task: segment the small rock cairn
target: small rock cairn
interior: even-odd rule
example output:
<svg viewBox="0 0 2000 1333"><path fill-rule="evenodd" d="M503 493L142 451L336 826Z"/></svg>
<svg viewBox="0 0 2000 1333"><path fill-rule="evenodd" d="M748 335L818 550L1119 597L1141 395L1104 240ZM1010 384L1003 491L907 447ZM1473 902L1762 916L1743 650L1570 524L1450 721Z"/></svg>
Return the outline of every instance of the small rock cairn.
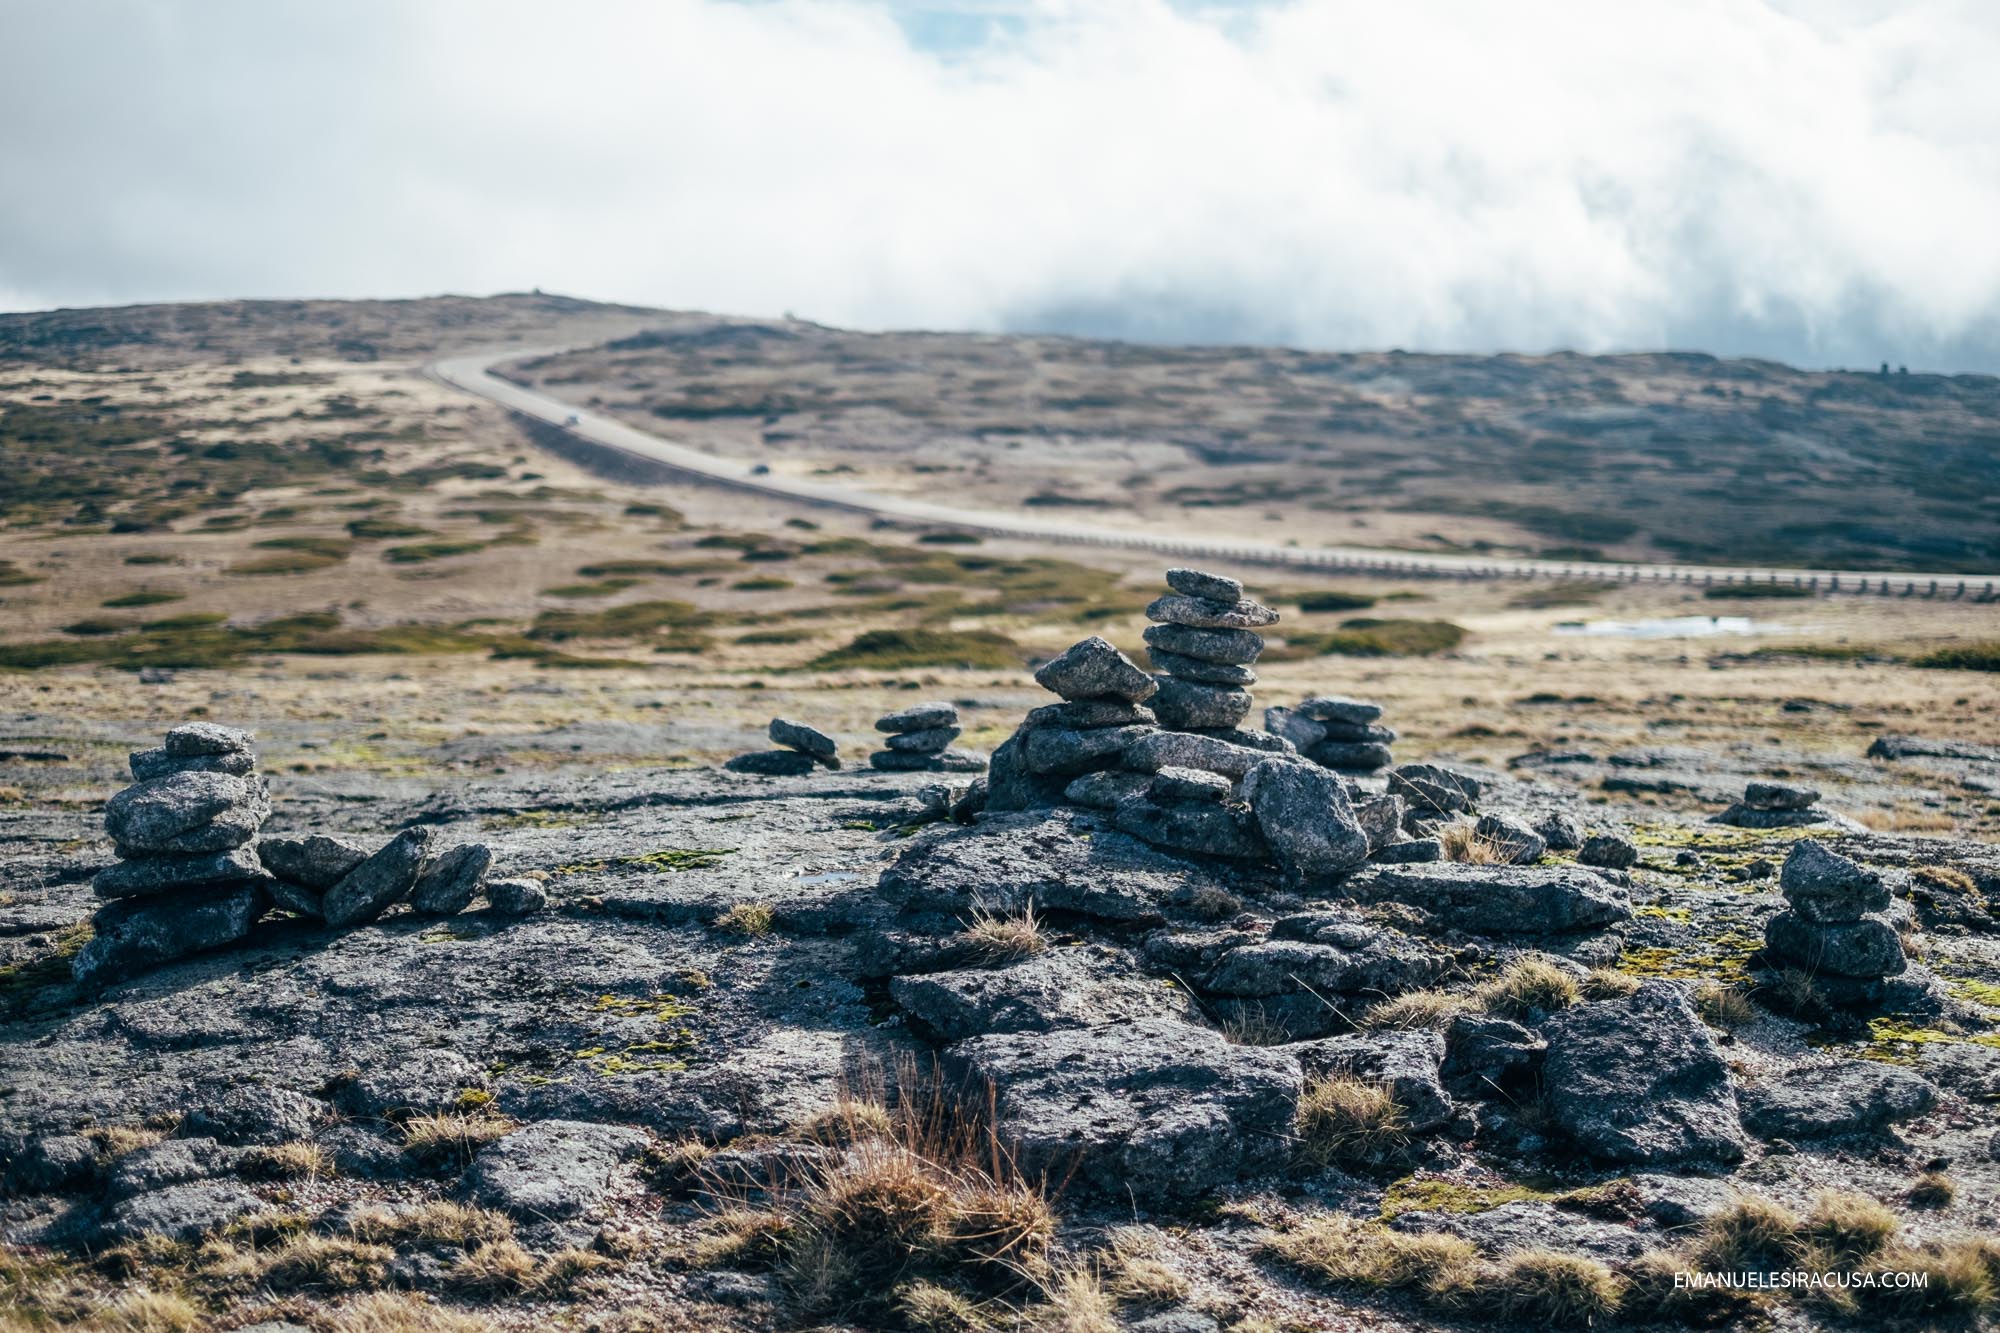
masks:
<svg viewBox="0 0 2000 1333"><path fill-rule="evenodd" d="M266 783L257 770L251 732L198 721L173 728L159 748L134 752L128 762L135 781L107 802L104 821L121 860L94 877L94 892L108 903L93 917L94 937L71 963L78 984L101 984L242 939L273 906L338 927L364 924L405 898L416 912L444 916L462 911L483 890L491 907L508 915L535 910L546 904L545 889L533 878L488 880L494 852L484 844L463 844L431 857L432 829L406 829L374 854L341 839L322 835L256 839L271 810Z"/></svg>
<svg viewBox="0 0 2000 1333"><path fill-rule="evenodd" d="M869 754L870 766L879 771L904 772L924 771L975 772L986 768L985 756L952 748L952 743L961 733L956 705L948 702L926 702L887 712L875 722L876 731L886 734L885 748Z"/></svg>
<svg viewBox="0 0 2000 1333"><path fill-rule="evenodd" d="M1719 814L1712 816L1710 822L1761 830L1829 824L1853 827L1844 817L1817 805L1822 795L1817 789L1766 781L1750 781L1745 787L1743 796Z"/></svg>
<svg viewBox="0 0 2000 1333"><path fill-rule="evenodd" d="M135 782L112 797L105 807L105 824L120 860L94 877L94 892L108 903L93 916L94 937L72 960L73 977L85 984L136 972L183 955L226 944L243 937L270 906L265 874L250 844L271 812L267 787L257 769L251 734L204 721L172 728L160 747L133 753L128 762Z"/></svg>
<svg viewBox="0 0 2000 1333"><path fill-rule="evenodd" d="M782 748L753 752L734 757L724 765L726 769L737 772L770 776L802 776L812 771L816 765L835 770L841 768L836 740L807 724L775 717L766 728L769 739Z"/></svg>
<svg viewBox="0 0 2000 1333"><path fill-rule="evenodd" d="M1332 770L1348 773L1371 773L1394 763L1390 746L1397 738L1397 732L1379 722L1384 709L1379 703L1336 696L1319 696L1306 699L1294 707L1271 706L1264 711L1266 731L1290 741L1305 757Z"/></svg>
<svg viewBox="0 0 2000 1333"><path fill-rule="evenodd" d="M1834 1005L1860 1005L1879 1001L1887 978L1902 974L1908 966L1899 934L1886 914L1892 898L1881 876L1809 839L1794 844L1780 871L1780 888L1790 908L1769 919L1765 933L1766 962L1810 974L1819 993Z"/></svg>
<svg viewBox="0 0 2000 1333"><path fill-rule="evenodd" d="M1240 582L1199 571L1175 568L1166 574L1170 592L1147 607L1149 656L1160 674L1148 674L1101 637L1086 638L1040 668L1034 678L1063 701L1034 709L992 756L982 808L1000 812L1067 803L1107 812L1115 828L1158 846L1210 856L1275 861L1297 875L1337 874L1353 868L1377 850L1404 843L1402 798L1387 795L1368 801L1344 778L1302 758L1290 739L1238 726L1253 706L1251 666L1264 643L1254 630L1277 622L1277 612L1243 596Z"/></svg>

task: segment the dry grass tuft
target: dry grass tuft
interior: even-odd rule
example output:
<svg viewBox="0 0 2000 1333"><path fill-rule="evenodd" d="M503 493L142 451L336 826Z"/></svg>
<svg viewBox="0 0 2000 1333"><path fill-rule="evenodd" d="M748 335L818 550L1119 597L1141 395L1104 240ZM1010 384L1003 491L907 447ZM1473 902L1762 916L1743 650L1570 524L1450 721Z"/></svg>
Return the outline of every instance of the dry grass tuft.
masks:
<svg viewBox="0 0 2000 1333"><path fill-rule="evenodd" d="M1477 834L1473 823L1458 821L1441 826L1436 834L1442 846L1444 859L1454 862L1477 865L1498 865L1507 863L1507 858L1495 844Z"/></svg>
<svg viewBox="0 0 2000 1333"><path fill-rule="evenodd" d="M1724 1272L1764 1271L1789 1265L1796 1258L1801 1220L1781 1204L1760 1197L1743 1197L1709 1218L1703 1225L1694 1248L1694 1257L1702 1270Z"/></svg>
<svg viewBox="0 0 2000 1333"><path fill-rule="evenodd" d="M1361 1026L1371 1030L1396 1030L1441 1029L1447 1026L1452 1018L1470 1007L1467 998L1439 990L1417 990L1379 1003L1368 1009L1361 1019Z"/></svg>
<svg viewBox="0 0 2000 1333"><path fill-rule="evenodd" d="M1206 922L1216 922L1233 918L1242 911L1244 905L1241 898L1218 887L1207 884L1180 888L1168 899L1171 904Z"/></svg>
<svg viewBox="0 0 2000 1333"><path fill-rule="evenodd" d="M1119 1333L1115 1303L1095 1270L1081 1265L1072 1265L1059 1270L1044 1284L1043 1301L1023 1311L1018 1326L1022 1333Z"/></svg>
<svg viewBox="0 0 2000 1333"><path fill-rule="evenodd" d="M1246 1046L1271 1046L1284 1045L1297 1040L1297 1035L1283 1018L1271 1015L1259 1002L1239 1005L1230 1016L1218 1023L1217 1030L1229 1043Z"/></svg>
<svg viewBox="0 0 2000 1333"><path fill-rule="evenodd" d="M1541 1327L1585 1327L1608 1319L1618 1311L1625 1284L1601 1262L1586 1257L1547 1250L1528 1250L1510 1254L1498 1262L1482 1283L1482 1296L1501 1317Z"/></svg>
<svg viewBox="0 0 2000 1333"><path fill-rule="evenodd" d="M832 1106L796 1124L792 1131L794 1136L810 1142L833 1146L847 1146L866 1139L888 1138L896 1128L891 1112L878 1101L843 1097Z"/></svg>
<svg viewBox="0 0 2000 1333"><path fill-rule="evenodd" d="M1695 988L1691 998L1698 1015L1710 1026L1727 1032L1754 1023L1758 1017L1757 1008L1743 991L1736 987L1707 981Z"/></svg>
<svg viewBox="0 0 2000 1333"><path fill-rule="evenodd" d="M1578 983L1552 960L1532 955L1515 959L1494 979L1476 989L1475 998L1488 1012L1512 1019L1529 1018L1538 1013L1551 1013L1578 1003L1582 993Z"/></svg>
<svg viewBox="0 0 2000 1333"><path fill-rule="evenodd" d="M922 1333L973 1333L995 1327L980 1304L953 1290L936 1283L921 1280L905 1285L896 1293L895 1312L908 1327Z"/></svg>
<svg viewBox="0 0 2000 1333"><path fill-rule="evenodd" d="M452 1288L468 1292L491 1295L526 1293L536 1286L537 1265L532 1255L511 1238L488 1242L461 1254L453 1263L447 1279Z"/></svg>
<svg viewBox="0 0 2000 1333"><path fill-rule="evenodd" d="M1295 1227L1270 1238L1264 1246L1273 1256L1320 1281L1335 1285L1411 1292L1428 1304L1447 1309L1464 1305L1479 1285L1483 1267L1476 1247L1462 1238L1443 1234L1421 1235L1399 1232L1339 1214L1327 1213L1309 1217Z"/></svg>
<svg viewBox="0 0 2000 1333"><path fill-rule="evenodd" d="M205 1312L177 1293L136 1287L117 1294L109 1303L94 1310L83 1326L95 1333L192 1333L209 1327L210 1321ZM9 1323L4 1327L30 1329L38 1325L26 1323L15 1325Z"/></svg>
<svg viewBox="0 0 2000 1333"><path fill-rule="evenodd" d="M1641 984L1640 978L1616 969L1600 967L1592 970L1581 984L1580 989L1583 998L1591 1000L1604 1000L1621 998L1634 994Z"/></svg>
<svg viewBox="0 0 2000 1333"><path fill-rule="evenodd" d="M1895 1236L1899 1225L1896 1213L1874 1199L1851 1191L1831 1190L1819 1194L1801 1229L1800 1235L1831 1253L1840 1264L1848 1264L1878 1252Z"/></svg>
<svg viewBox="0 0 2000 1333"><path fill-rule="evenodd" d="M1173 1305L1185 1300L1189 1292L1188 1282L1161 1258L1163 1237L1151 1228L1129 1226L1113 1229L1103 1252L1101 1279L1106 1291L1117 1304L1146 1307Z"/></svg>
<svg viewBox="0 0 2000 1333"><path fill-rule="evenodd" d="M1407 1143L1404 1112L1385 1086L1348 1076L1334 1075L1309 1080L1298 1103L1296 1124L1301 1158L1316 1166L1376 1161Z"/></svg>
<svg viewBox="0 0 2000 1333"><path fill-rule="evenodd" d="M435 1167L466 1166L481 1148L513 1132L519 1126L514 1121L496 1116L453 1112L412 1118L402 1125L405 1152Z"/></svg>
<svg viewBox="0 0 2000 1333"><path fill-rule="evenodd" d="M1957 1193L1957 1183L1945 1172L1933 1170L1920 1174L1906 1192L1906 1199L1912 1206L1928 1208L1947 1208L1954 1200Z"/></svg>
<svg viewBox="0 0 2000 1333"><path fill-rule="evenodd" d="M472 1247L514 1237L513 1221L500 1212L438 1199L401 1210L371 1209L358 1214L349 1225L349 1234L358 1240L380 1243L425 1243Z"/></svg>
<svg viewBox="0 0 2000 1333"><path fill-rule="evenodd" d="M1975 1238L1923 1247L1893 1247L1883 1250L1867 1266L1867 1271L1920 1273L1926 1279L1921 1287L1882 1286L1858 1289L1857 1302L1866 1314L1924 1326L1989 1317L2000 1304L2000 1243L1988 1238Z"/></svg>
<svg viewBox="0 0 2000 1333"><path fill-rule="evenodd" d="M979 906L974 907L971 920L958 937L958 941L972 957L982 962L997 963L1016 960L1040 953L1047 945L1031 902L1016 914L994 914Z"/></svg>
<svg viewBox="0 0 2000 1333"><path fill-rule="evenodd" d="M1953 867L1938 865L1927 865L1913 868L1910 873L1912 880L1929 888L1957 895L1976 893L1977 885L1970 875Z"/></svg>
<svg viewBox="0 0 2000 1333"><path fill-rule="evenodd" d="M419 1296L396 1293L378 1293L361 1297L331 1311L326 1317L323 1333L489 1333L497 1327L484 1319L441 1307Z"/></svg>
<svg viewBox="0 0 2000 1333"><path fill-rule="evenodd" d="M932 1319L951 1307L940 1290L978 1307L1046 1275L1057 1220L1040 1185L1019 1177L982 1118L943 1093L937 1079L921 1077L912 1062L898 1071L894 1109L872 1098L850 1098L811 1127L847 1141L846 1152L801 1163L767 1188L768 1208L728 1207L712 1218L692 1257L700 1265L756 1265L775 1269L792 1303L804 1314L837 1316L868 1324L913 1301ZM718 1185L716 1196L728 1200L730 1191Z"/></svg>
<svg viewBox="0 0 2000 1333"><path fill-rule="evenodd" d="M748 938L757 938L769 935L775 925L775 917L770 905L759 903L739 903L717 917L713 924L716 929Z"/></svg>
<svg viewBox="0 0 2000 1333"><path fill-rule="evenodd" d="M253 1148L245 1158L245 1168L252 1173L274 1179L301 1180L315 1180L335 1174L331 1156L317 1144L308 1140L298 1140L272 1146Z"/></svg>
<svg viewBox="0 0 2000 1333"><path fill-rule="evenodd" d="M395 1259L395 1252L387 1246L307 1233L292 1237L270 1253L260 1256L260 1281L276 1290L342 1291L378 1287L386 1282L389 1264Z"/></svg>
<svg viewBox="0 0 2000 1333"><path fill-rule="evenodd" d="M1799 969L1787 968L1780 970L1768 981L1759 986L1757 993L1761 1001L1778 1012L1809 1020L1824 1017L1830 1010L1824 994L1811 974Z"/></svg>

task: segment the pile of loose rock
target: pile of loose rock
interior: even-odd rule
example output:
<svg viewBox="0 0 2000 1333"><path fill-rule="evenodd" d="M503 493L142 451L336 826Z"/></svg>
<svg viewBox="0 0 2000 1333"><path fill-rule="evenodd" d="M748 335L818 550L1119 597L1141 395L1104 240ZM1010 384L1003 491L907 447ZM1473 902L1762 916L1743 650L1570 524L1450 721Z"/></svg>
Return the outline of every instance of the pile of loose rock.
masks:
<svg viewBox="0 0 2000 1333"><path fill-rule="evenodd" d="M1908 966L1899 933L1887 913L1893 900L1881 875L1808 839L1794 845L1780 871L1780 888L1790 907L1768 920L1765 932L1765 960L1777 968L1795 969L1811 977L1816 991L1830 1003L1841 1005L1873 1004L1883 997L1886 979L1902 974Z"/></svg>
<svg viewBox="0 0 2000 1333"><path fill-rule="evenodd" d="M984 756L951 746L962 732L956 706L948 702L926 702L891 711L877 720L875 730L886 735L885 748L869 755L870 766L879 771L908 772L919 771L978 772L987 765Z"/></svg>
<svg viewBox="0 0 2000 1333"><path fill-rule="evenodd" d="M1764 830L1827 824L1855 828L1853 822L1818 805L1822 794L1815 789L1767 781L1751 781L1746 785L1743 796L1719 814L1712 816L1710 822L1753 829Z"/></svg>
<svg viewBox="0 0 2000 1333"><path fill-rule="evenodd" d="M249 845L271 812L267 789L258 771L250 733L199 721L169 730L161 747L131 754L129 764L135 783L113 796L105 808L105 824L121 861L98 874L92 884L98 897L110 901L93 917L94 937L72 961L73 976L81 984L111 979L242 938L269 908L268 878Z"/></svg>
<svg viewBox="0 0 2000 1333"><path fill-rule="evenodd" d="M767 731L769 739L781 748L744 754L731 759L724 766L731 771L770 776L801 776L812 771L816 765L832 769L840 769L837 744L832 737L808 725L781 718L770 720Z"/></svg>
<svg viewBox="0 0 2000 1333"><path fill-rule="evenodd" d="M1240 860L1274 860L1289 872L1307 876L1343 873L1375 853L1381 861L1437 859L1437 841L1406 836L1404 800L1392 795L1369 799L1347 779L1303 758L1287 737L1238 727L1252 706L1250 665L1263 645L1254 628L1274 624L1278 613L1243 596L1239 582L1198 571L1175 568L1166 576L1172 592L1147 607L1149 653L1162 674L1149 675L1100 636L1085 639L1037 670L1035 679L1064 702L1031 710L1018 731L993 754L984 808L1001 811L1068 804L1110 813L1113 826L1158 847Z"/></svg>
<svg viewBox="0 0 2000 1333"><path fill-rule="evenodd" d="M1340 772L1367 773L1389 766L1393 761L1390 746L1398 736L1392 728L1380 724L1383 707L1374 702L1335 696L1321 696L1305 699L1293 708L1275 706L1265 709L1265 730L1292 743L1307 759Z"/></svg>
<svg viewBox="0 0 2000 1333"><path fill-rule="evenodd" d="M93 918L94 937L74 959L71 970L78 984L100 984L243 939L272 906L337 927L361 925L405 899L420 914L447 915L463 911L482 890L495 910L511 914L537 910L547 899L536 879L488 879L494 854L485 844L465 844L431 857L432 831L424 826L403 831L376 853L326 835L255 840L272 810L248 732L199 721L171 729L161 747L131 754L129 764L136 781L107 802L104 821L121 860L94 877L94 891L109 902Z"/></svg>

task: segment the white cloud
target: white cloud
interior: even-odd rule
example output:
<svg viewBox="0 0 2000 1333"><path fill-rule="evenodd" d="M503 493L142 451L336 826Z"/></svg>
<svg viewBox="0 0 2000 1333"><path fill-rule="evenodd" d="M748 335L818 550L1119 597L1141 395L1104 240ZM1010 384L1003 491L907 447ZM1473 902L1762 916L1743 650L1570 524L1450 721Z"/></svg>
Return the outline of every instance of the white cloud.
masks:
<svg viewBox="0 0 2000 1333"><path fill-rule="evenodd" d="M558 7L531 0L373 0L320 7L249 0L71 0L11 10L0 62L0 292L19 305L228 296L353 295L524 287L871 327L1061 327L1162 337L1445 349L1691 347L1804 361L2000 369L2000 12L1981 0L1895 4L1736 0L1424 0L1187 7L1154 0L924 5L975 20L1018 13L982 43L939 52L912 47L910 15L858 0L606 0Z"/></svg>

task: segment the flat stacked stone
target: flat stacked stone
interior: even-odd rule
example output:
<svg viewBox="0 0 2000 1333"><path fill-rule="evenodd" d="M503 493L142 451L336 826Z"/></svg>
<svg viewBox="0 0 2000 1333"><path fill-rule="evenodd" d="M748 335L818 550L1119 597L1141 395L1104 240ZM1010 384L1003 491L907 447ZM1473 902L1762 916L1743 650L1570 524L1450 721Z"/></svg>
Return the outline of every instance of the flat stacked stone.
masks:
<svg viewBox="0 0 2000 1333"><path fill-rule="evenodd" d="M1265 711L1266 732L1288 739L1305 757L1322 766L1349 773L1371 773L1393 763L1390 746L1397 738L1396 731L1380 722L1383 710L1381 704L1338 696L1321 696L1305 699L1293 708L1273 707Z"/></svg>
<svg viewBox="0 0 2000 1333"><path fill-rule="evenodd" d="M956 707L948 702L930 702L913 705L884 714L875 724L877 731L886 734L885 748L869 755L870 766L880 771L979 771L986 765L983 755L953 748L953 743L962 732Z"/></svg>
<svg viewBox="0 0 2000 1333"><path fill-rule="evenodd" d="M770 776L804 776L818 766L836 770L841 767L834 738L806 724L781 718L773 718L768 725L767 736L780 748L743 754L730 759L724 766L731 771Z"/></svg>
<svg viewBox="0 0 2000 1333"><path fill-rule="evenodd" d="M1812 788L1765 781L1752 781L1746 785L1743 796L1722 812L1711 817L1711 822L1761 830L1828 824L1851 828L1855 826L1847 819L1818 805L1822 793Z"/></svg>
<svg viewBox="0 0 2000 1333"><path fill-rule="evenodd" d="M257 770L252 733L199 721L172 729L160 746L129 756L134 782L106 804L105 823L120 859L93 880L94 893L106 902L93 919L94 937L72 961L73 976L80 985L102 984L242 938L271 905L270 881L250 844L271 812L267 789Z"/></svg>
<svg viewBox="0 0 2000 1333"><path fill-rule="evenodd" d="M1121 770L1128 745L1156 731L1156 715L1144 706L1159 690L1156 681L1104 638L1093 636L1076 644L1035 671L1036 682L1064 701L1031 710L1018 730L994 752L988 772L987 807L1001 812L1063 803L1066 791L1075 788L1077 802L1112 808L1121 796L1139 788L1137 783L1079 783L1086 776Z"/></svg>
<svg viewBox="0 0 2000 1333"><path fill-rule="evenodd" d="M1836 1004L1864 1004L1882 998L1885 979L1902 974L1908 966L1899 934L1887 914L1892 898L1881 876L1813 841L1801 840L1791 849L1780 872L1780 888L1790 907L1766 923L1765 955L1772 964L1809 973L1822 994Z"/></svg>
<svg viewBox="0 0 2000 1333"><path fill-rule="evenodd" d="M1265 643L1255 631L1278 621L1278 612L1244 596L1240 581L1196 570L1175 567L1165 575L1171 592L1146 607L1147 618L1155 623L1145 632L1149 658L1157 672L1157 691L1150 703L1163 726L1182 731L1235 730L1253 705L1247 688L1258 679L1252 667Z"/></svg>

